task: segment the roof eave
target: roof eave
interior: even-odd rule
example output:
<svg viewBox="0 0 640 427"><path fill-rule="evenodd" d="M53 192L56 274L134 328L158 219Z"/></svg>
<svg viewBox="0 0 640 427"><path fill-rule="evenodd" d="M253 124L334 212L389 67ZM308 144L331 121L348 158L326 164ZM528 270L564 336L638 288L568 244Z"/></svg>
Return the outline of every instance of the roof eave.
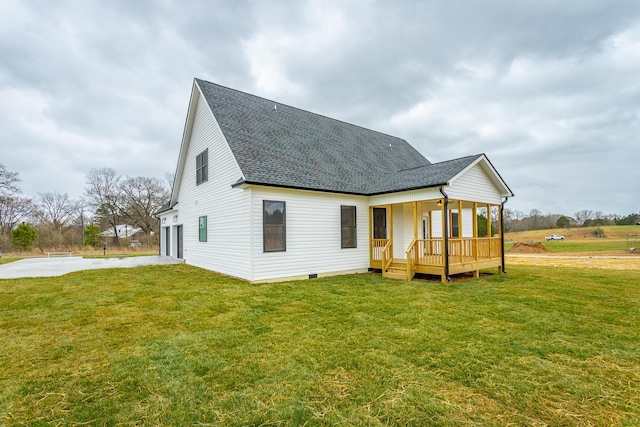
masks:
<svg viewBox="0 0 640 427"><path fill-rule="evenodd" d="M343 194L366 197L410 191L432 188L449 185L449 182L445 182L419 186L415 186L389 190L373 192L351 192L327 189L285 185L253 181L241 180L231 185L232 188L245 188L252 185L278 188L299 190L320 192L336 194Z"/></svg>
<svg viewBox="0 0 640 427"><path fill-rule="evenodd" d="M252 185L279 188L288 189L309 191L330 193L335 194L344 194L360 196L368 196L371 194L359 192L352 192L336 190L319 188L306 187L272 183L263 182L246 180L242 180L235 183L230 186L233 188L245 188Z"/></svg>
<svg viewBox="0 0 640 427"><path fill-rule="evenodd" d="M450 182L441 182L443 183L438 183L426 185L408 187L400 189L387 190L378 192L370 193L367 195L371 196L375 196L387 194L397 193L409 191L420 190L439 187L444 186L448 186Z"/></svg>

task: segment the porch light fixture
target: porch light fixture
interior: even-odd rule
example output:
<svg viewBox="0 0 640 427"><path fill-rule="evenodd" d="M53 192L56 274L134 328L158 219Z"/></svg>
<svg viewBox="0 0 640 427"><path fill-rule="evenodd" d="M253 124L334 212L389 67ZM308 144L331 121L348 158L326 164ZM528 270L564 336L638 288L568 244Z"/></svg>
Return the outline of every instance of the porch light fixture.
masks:
<svg viewBox="0 0 640 427"><path fill-rule="evenodd" d="M442 199L439 199L437 203L437 206L441 207L442 205Z"/></svg>

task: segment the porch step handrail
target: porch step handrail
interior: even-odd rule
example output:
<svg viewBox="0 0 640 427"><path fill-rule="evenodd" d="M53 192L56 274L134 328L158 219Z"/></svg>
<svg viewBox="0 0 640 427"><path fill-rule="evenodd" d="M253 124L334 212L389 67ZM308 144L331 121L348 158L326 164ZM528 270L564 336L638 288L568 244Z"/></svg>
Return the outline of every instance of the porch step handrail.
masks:
<svg viewBox="0 0 640 427"><path fill-rule="evenodd" d="M406 254L406 269L407 281L411 281L415 275L415 270L416 248L417 240L413 239L405 252Z"/></svg>
<svg viewBox="0 0 640 427"><path fill-rule="evenodd" d="M391 254L391 247L392 243L391 239L389 239L383 248L381 255L381 261L382 273L385 273L387 271L393 260L393 258Z"/></svg>

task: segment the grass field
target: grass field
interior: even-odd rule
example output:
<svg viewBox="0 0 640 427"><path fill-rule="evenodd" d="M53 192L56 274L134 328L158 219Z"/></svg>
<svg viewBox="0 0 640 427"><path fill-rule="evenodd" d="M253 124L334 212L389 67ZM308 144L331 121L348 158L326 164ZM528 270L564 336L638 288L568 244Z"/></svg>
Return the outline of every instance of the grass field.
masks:
<svg viewBox="0 0 640 427"><path fill-rule="evenodd" d="M580 270L511 266L508 275L495 275L443 285L436 281L397 282L372 274L343 276L309 281L253 285L185 265L109 270L91 270L56 278L0 280L0 425L429 425L632 426L640 424L640 290L637 271Z"/></svg>
<svg viewBox="0 0 640 427"><path fill-rule="evenodd" d="M600 227L590 227L562 229L540 230L535 230L520 232L505 233L505 250L509 250L516 242L540 241L543 245L551 251L564 253L571 252L605 252L618 251L622 252L628 250L628 240L640 242L640 226L604 226ZM565 240L557 241L545 241L545 237L552 234L557 234L565 236ZM605 237L601 238L595 237L594 230L597 228L601 228L604 232ZM633 234L637 235L634 237L628 237Z"/></svg>
<svg viewBox="0 0 640 427"><path fill-rule="evenodd" d="M542 241L541 244L552 252L560 252L564 253L571 252L589 252L612 251L618 251L622 252L627 250L627 242L622 240L611 240L599 239L597 240L575 240L553 241ZM511 242L505 244L505 250L507 251L515 244Z"/></svg>
<svg viewBox="0 0 640 427"><path fill-rule="evenodd" d="M510 241L544 240L547 235L555 234L564 235L567 240L587 240L600 241L610 239L615 240L626 241L628 234L636 234L640 236L640 225L630 225L626 226L620 226L580 227L560 229L538 230L505 233L505 240ZM603 230L605 238L596 238L594 231L599 228Z"/></svg>
<svg viewBox="0 0 640 427"><path fill-rule="evenodd" d="M627 249L627 243L623 240L612 240L598 239L589 241L581 240L548 241L541 242L544 246L553 252L577 252L600 251L612 251L616 250L623 251Z"/></svg>

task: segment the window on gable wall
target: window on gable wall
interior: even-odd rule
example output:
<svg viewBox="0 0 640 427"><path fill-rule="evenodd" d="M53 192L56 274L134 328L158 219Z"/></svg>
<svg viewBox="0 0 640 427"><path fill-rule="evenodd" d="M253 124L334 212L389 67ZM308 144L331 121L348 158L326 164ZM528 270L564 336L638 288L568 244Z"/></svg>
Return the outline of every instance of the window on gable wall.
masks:
<svg viewBox="0 0 640 427"><path fill-rule="evenodd" d="M356 218L356 206L346 206L342 205L341 208L341 248L357 248Z"/></svg>
<svg viewBox="0 0 640 427"><path fill-rule="evenodd" d="M196 157L196 184L198 185L208 180L208 149L206 149Z"/></svg>

